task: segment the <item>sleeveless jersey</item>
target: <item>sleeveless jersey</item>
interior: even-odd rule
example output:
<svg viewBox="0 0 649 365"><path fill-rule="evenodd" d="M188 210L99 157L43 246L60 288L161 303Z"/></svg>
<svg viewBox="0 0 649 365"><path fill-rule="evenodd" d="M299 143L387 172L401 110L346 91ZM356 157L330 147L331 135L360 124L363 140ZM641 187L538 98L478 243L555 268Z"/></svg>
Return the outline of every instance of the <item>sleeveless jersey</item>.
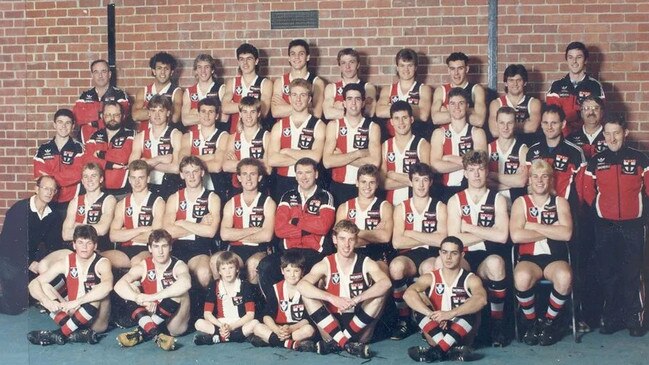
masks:
<svg viewBox="0 0 649 365"><path fill-rule="evenodd" d="M220 105L221 101L219 95L219 90L222 85L216 82L212 82L206 94L202 94L201 90L198 87L198 83L191 86L187 89L189 94L190 102L190 109L198 109L199 100L200 101L206 98L212 98L217 100Z"/></svg>
<svg viewBox="0 0 649 365"><path fill-rule="evenodd" d="M343 154L363 149L369 149L370 130L373 123L370 119L364 118L356 127L352 127L344 117L336 121L338 124L338 132L336 140L336 148L340 150ZM335 167L331 169L332 180L339 183L350 184L356 184L358 168L349 164L345 166Z"/></svg>
<svg viewBox="0 0 649 365"><path fill-rule="evenodd" d="M394 171L400 173L408 173L411 166L419 162L419 153L420 143L423 139L420 137L413 135L409 141L406 150L400 152L399 148L395 142L395 138L391 138L386 141L386 154L383 159L388 171ZM387 190L387 195L386 199L395 206L409 197L411 188L405 187L394 190Z"/></svg>
<svg viewBox="0 0 649 365"><path fill-rule="evenodd" d="M360 230L373 230L381 223L381 206L385 201L375 197L368 207L364 210L361 208L357 198L351 199L347 201L347 214L346 219L354 223Z"/></svg>
<svg viewBox="0 0 649 365"><path fill-rule="evenodd" d="M96 253L94 253L87 268L84 270L79 270L76 253L74 252L68 255L67 260L66 280L67 299L71 301L75 300L87 293L91 291L93 287L101 282L100 278L97 274L95 269L96 265L103 257Z"/></svg>
<svg viewBox="0 0 649 365"><path fill-rule="evenodd" d="M428 203L425 210L421 212L416 211L413 198L403 201L404 219L404 229L407 231L411 231L427 233L433 233L437 231L437 219L440 202L430 196L428 199ZM430 249L428 245L421 245L412 248L400 250L400 253L402 253L420 248Z"/></svg>
<svg viewBox="0 0 649 365"><path fill-rule="evenodd" d="M159 276L152 257L149 257L144 260L146 267L145 275L141 283L143 294L155 294L175 283L177 279L174 273L175 267L179 261L178 259L172 256L169 261L169 262L160 275Z"/></svg>
<svg viewBox="0 0 649 365"><path fill-rule="evenodd" d="M287 73L283 75L282 80L282 97L285 102L290 104L290 84L292 80L290 77L290 73ZM315 80L318 78L315 74L315 73L308 72L306 78L303 78L307 81L313 85Z"/></svg>
<svg viewBox="0 0 649 365"><path fill-rule="evenodd" d="M344 98L343 93L344 87L348 84L343 84L343 80L340 80L335 83L335 91L334 102L344 102ZM358 84L362 87L365 88L366 82L359 79L357 81L352 83L353 84Z"/></svg>
<svg viewBox="0 0 649 365"><path fill-rule="evenodd" d="M336 296L346 298L353 298L359 295L370 287L373 283L367 272L366 263L369 258L360 254L355 254L355 258L353 264L350 268L352 272L345 272L340 268L336 258L336 254L331 254L325 258L327 265L327 272L325 278L325 285L324 290L329 293ZM326 302L330 313L353 313L354 309L352 308L346 311L341 311L333 304Z"/></svg>
<svg viewBox="0 0 649 365"><path fill-rule="evenodd" d="M178 205L176 211L176 221L184 220L196 223L200 223L205 215L209 214L211 211L209 204L209 197L212 191L204 189L194 202L186 196L186 189L183 188L178 191ZM183 240L201 240L206 238L198 236L194 234L189 234L178 239Z"/></svg>
<svg viewBox="0 0 649 365"><path fill-rule="evenodd" d="M203 136L201 125L191 125L188 132L191 138L191 148L190 153L194 156L198 156L215 154L217 148L222 138L228 138L223 134L228 132L227 131L218 127L208 136ZM204 186L209 190L214 191L216 187L213 181L212 175L222 176L222 173L207 173L204 175L203 182ZM222 181L218 177L217 181Z"/></svg>
<svg viewBox="0 0 649 365"><path fill-rule="evenodd" d="M467 152L474 149L474 144L472 136L473 125L466 123L463 129L459 132L455 132L455 131L450 124L441 126L444 134L443 151L443 155L463 156ZM461 169L450 173L442 173L442 182L443 186L450 186L454 187L461 186L464 176L464 170Z"/></svg>
<svg viewBox="0 0 649 365"><path fill-rule="evenodd" d="M229 292L226 290L222 280L217 280L208 290L204 307L204 311L208 311L214 314L216 318L229 324L243 317L247 312L255 310L255 305L252 296L252 287L247 283L238 278L235 281L233 292Z"/></svg>
<svg viewBox="0 0 649 365"><path fill-rule="evenodd" d="M242 194L239 194L233 197L233 228L237 229L241 229L253 227L262 227L265 220L264 207L265 204L270 197L258 191L257 195L250 205L247 205L244 200ZM254 243L238 241L234 241L229 243L232 246L240 246L244 245L249 246L258 246L260 243Z"/></svg>
<svg viewBox="0 0 649 365"><path fill-rule="evenodd" d="M293 124L290 117L282 118L279 122L281 125L280 149L287 148L305 150L312 150L315 139L315 130L318 123L320 122L318 118L311 116L298 127ZM279 167L275 170L279 176L295 177L295 169L293 165L289 166Z"/></svg>
<svg viewBox="0 0 649 365"><path fill-rule="evenodd" d="M289 297L287 286L283 280L273 285L273 289L277 303L277 309L275 313L270 313L277 324L291 324L296 323L302 320L306 311L300 295L299 291L295 290L293 297Z"/></svg>
<svg viewBox="0 0 649 365"><path fill-rule="evenodd" d="M236 103L240 103L241 99L246 96L254 97L256 99L261 99L261 88L263 81L264 83L265 78L258 76L253 81L251 85L245 85L244 81L241 75L239 75L234 78L234 83L232 93L232 102ZM233 134L239 131L239 121L240 117L239 113L235 113L230 116L230 134Z"/></svg>
<svg viewBox="0 0 649 365"><path fill-rule="evenodd" d="M530 195L523 196L525 210L526 222L539 223L545 225L552 225L558 222L558 213L557 209L556 196L550 196L542 207L536 206ZM566 243L562 241L558 241L550 239L542 239L535 242L522 243L519 247L519 255L547 255L556 254L567 249Z"/></svg>
<svg viewBox="0 0 649 365"><path fill-rule="evenodd" d="M456 194L458 197L458 201L461 214L461 219L466 223L483 227L494 227L496 210L495 203L498 192L492 191L488 189L486 193L482 196L478 202L474 203L467 195L467 190L463 190ZM470 251L487 250L487 244L492 243L489 241L482 241L465 248L465 251Z"/></svg>
<svg viewBox="0 0 649 365"><path fill-rule="evenodd" d="M468 279L473 273L461 269L453 282L448 283L445 279L440 268L429 273L433 278L432 282L427 294L434 310L448 311L458 307L465 303L472 295L468 287Z"/></svg>
<svg viewBox="0 0 649 365"><path fill-rule="evenodd" d="M235 157L240 161L241 159L246 158L263 159L265 155L265 151L263 143L264 142L264 138L268 132L262 128L260 126L252 140L248 141L243 131L238 131L234 133L233 144ZM240 186L236 173L233 173L231 177L233 187L239 188Z"/></svg>
<svg viewBox="0 0 649 365"><path fill-rule="evenodd" d="M532 96L526 94L519 102L517 105L514 105L505 94L498 98L499 103L499 107L507 106L512 107L515 111L515 120L517 124L521 124L530 118L529 110L531 101L534 99Z"/></svg>
<svg viewBox="0 0 649 365"><path fill-rule="evenodd" d="M167 126L158 139L152 138L151 128L148 128L143 131L144 135L143 137L142 154L142 159L149 159L161 155L173 154L173 147L171 141L171 135L174 129L172 126ZM162 184L165 173L157 170L151 170L149 177L149 183L158 185Z"/></svg>
<svg viewBox="0 0 649 365"><path fill-rule="evenodd" d="M132 229L144 226L151 226L154 218L153 207L157 197L150 192L148 192L143 204L139 206L132 200L132 194L128 194L125 198L124 211L124 220L123 227L127 229ZM146 243L142 242L134 242L130 240L120 243L121 246L146 246Z"/></svg>
<svg viewBox="0 0 649 365"><path fill-rule="evenodd" d="M404 94L401 89L399 81L391 85L389 100L391 105L392 104L399 100L408 102L411 105L417 106L419 104L421 96L420 91L422 85L424 85L416 80L412 85L410 89ZM389 136L391 137L395 136L395 132L394 128L390 122L389 117L385 124Z"/></svg>
<svg viewBox="0 0 649 365"><path fill-rule="evenodd" d="M499 173L497 174L513 175L518 173L521 163L519 156L520 148L526 145L517 138L507 151L502 151L496 140L495 140L488 145L488 152L490 157L489 164L489 171ZM524 187L520 188L512 188L500 191L510 202L515 200L516 198L525 194L527 188Z"/></svg>
<svg viewBox="0 0 649 365"><path fill-rule="evenodd" d="M467 102L467 108L474 108L473 90L476 85L475 83L466 82L468 83L462 88L469 99ZM442 85L444 90L443 99L443 106L448 107L449 98L448 97L449 92L456 87L448 83Z"/></svg>
<svg viewBox="0 0 649 365"><path fill-rule="evenodd" d="M162 95L169 99L173 106L173 96L178 87L176 84L170 82L168 85L159 91L155 88L155 84L150 84L144 88L144 94L145 98L143 106L143 109L147 109L149 101L156 95ZM138 129L138 131L146 131L149 127L149 123L148 119L140 122Z"/></svg>
<svg viewBox="0 0 649 365"><path fill-rule="evenodd" d="M90 225L98 223L100 221L103 211L103 204L108 194L103 192L95 202L86 201L86 194L79 195L77 199L77 207L75 217L75 223L84 224L90 224Z"/></svg>

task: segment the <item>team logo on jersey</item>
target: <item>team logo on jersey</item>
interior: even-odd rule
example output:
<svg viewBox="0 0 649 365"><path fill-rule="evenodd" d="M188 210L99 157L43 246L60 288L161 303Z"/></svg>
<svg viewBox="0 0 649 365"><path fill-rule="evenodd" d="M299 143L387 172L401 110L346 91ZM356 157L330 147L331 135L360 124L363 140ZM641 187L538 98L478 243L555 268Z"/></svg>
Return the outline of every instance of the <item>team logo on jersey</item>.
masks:
<svg viewBox="0 0 649 365"><path fill-rule="evenodd" d="M322 203L320 200L316 199L311 199L308 203L307 207L307 211L311 214L318 214L320 207Z"/></svg>
<svg viewBox="0 0 649 365"><path fill-rule="evenodd" d="M281 300L279 304L280 304L280 307L281 311L286 312L289 308L289 302L286 300Z"/></svg>
<svg viewBox="0 0 649 365"><path fill-rule="evenodd" d="M151 214L146 212L142 212L139 214L138 221L138 226L150 226L152 223L152 218L153 218ZM145 210L146 206L141 209Z"/></svg>
<svg viewBox="0 0 649 365"><path fill-rule="evenodd" d="M466 137L466 140L464 137L459 144L458 142L458 148L460 155L463 155L469 151L473 149L473 142L471 137Z"/></svg>
<svg viewBox="0 0 649 365"><path fill-rule="evenodd" d="M70 272L70 276L74 278L78 278L78 271L77 267L71 267L69 271Z"/></svg>
<svg viewBox="0 0 649 365"><path fill-rule="evenodd" d="M243 208L241 207L237 207L235 210L235 214L237 217L241 217L243 214Z"/></svg>
<svg viewBox="0 0 649 365"><path fill-rule="evenodd" d="M146 276L149 281L154 281L156 278L156 273L155 269L150 269L152 270L148 270Z"/></svg>
<svg viewBox="0 0 649 365"><path fill-rule="evenodd" d="M257 146L255 147L250 147L249 152L250 150L250 155L251 157L256 159L260 159L263 157L264 151L263 146Z"/></svg>
<svg viewBox="0 0 649 365"><path fill-rule="evenodd" d="M387 158L388 162L394 163L396 159L395 153L394 152L390 152L387 154Z"/></svg>
<svg viewBox="0 0 649 365"><path fill-rule="evenodd" d="M340 276L338 272L334 273L333 272L331 279L332 283L338 285L340 282Z"/></svg>
<svg viewBox="0 0 649 365"><path fill-rule="evenodd" d="M462 215L465 216L469 216L471 213L471 209L469 205L462 205L461 207Z"/></svg>
<svg viewBox="0 0 649 365"><path fill-rule="evenodd" d="M145 98L147 102L151 100L153 96L154 95L150 93L146 93Z"/></svg>
<svg viewBox="0 0 649 365"><path fill-rule="evenodd" d="M537 207L531 207L530 209L529 207L529 212L531 216L536 218L538 215L539 211Z"/></svg>
<svg viewBox="0 0 649 365"><path fill-rule="evenodd" d="M364 133L358 133L354 135L354 139L353 144L354 148L361 149L366 149L368 146L368 135Z"/></svg>
<svg viewBox="0 0 649 365"><path fill-rule="evenodd" d="M82 205L77 208L77 211L80 216L81 215L85 215L85 206Z"/></svg>
<svg viewBox="0 0 649 365"><path fill-rule="evenodd" d="M284 85L283 88L283 92L286 96L287 95L290 93L290 89L289 85Z"/></svg>
<svg viewBox="0 0 649 365"><path fill-rule="evenodd" d="M568 156L560 155L556 155L554 161L554 169L558 171L565 171L567 170L568 160L569 160Z"/></svg>
<svg viewBox="0 0 649 365"><path fill-rule="evenodd" d="M339 128L339 134L342 136L346 136L348 132L348 131L347 127L343 126Z"/></svg>
<svg viewBox="0 0 649 365"><path fill-rule="evenodd" d="M528 118L527 108L525 107L519 106L516 111L515 116L515 121L520 124L520 123L524 123Z"/></svg>
<svg viewBox="0 0 649 365"><path fill-rule="evenodd" d="M396 96L392 96L391 99L391 103L397 103L395 102L399 101L399 97L395 95Z"/></svg>
<svg viewBox="0 0 649 365"><path fill-rule="evenodd" d="M198 148L201 144L201 140L199 139L193 139L192 144L194 147Z"/></svg>
<svg viewBox="0 0 649 365"><path fill-rule="evenodd" d="M624 161L623 159L622 172L625 174L634 174L636 173L637 163L635 159L625 159Z"/></svg>
<svg viewBox="0 0 649 365"><path fill-rule="evenodd" d="M179 203L179 207L181 211L186 211L187 207L187 203L186 200L184 200Z"/></svg>
<svg viewBox="0 0 649 365"><path fill-rule="evenodd" d="M414 221L414 214L412 212L408 212L406 215L406 221L409 223L413 223Z"/></svg>
<svg viewBox="0 0 649 365"><path fill-rule="evenodd" d="M234 306L238 306L244 303L243 298L242 296L234 296L236 297L232 297L232 302Z"/></svg>
<svg viewBox="0 0 649 365"><path fill-rule="evenodd" d="M145 140L144 144L144 148L146 149L150 149L152 145L152 144L151 140Z"/></svg>
<svg viewBox="0 0 649 365"><path fill-rule="evenodd" d="M203 199L197 199L197 203L193 206L192 214L194 218L199 219L205 216L208 212L208 205L207 200Z"/></svg>
<svg viewBox="0 0 649 365"><path fill-rule="evenodd" d="M509 175L516 174L518 170L520 164L518 160L514 161L509 161L505 162L504 167L504 173Z"/></svg>
<svg viewBox="0 0 649 365"><path fill-rule="evenodd" d="M481 226L485 227L489 227L493 226L495 220L495 216L493 212L484 212L484 211L479 213L478 218L478 225Z"/></svg>
<svg viewBox="0 0 649 365"><path fill-rule="evenodd" d="M422 223L422 231L426 233L432 233L436 231L436 220L424 220Z"/></svg>
<svg viewBox="0 0 649 365"><path fill-rule="evenodd" d="M491 160L493 161L497 161L499 160L499 156L498 152L492 152L490 156Z"/></svg>
<svg viewBox="0 0 649 365"><path fill-rule="evenodd" d="M117 149L118 149L122 148L125 142L126 138L124 137L118 137L120 138L116 138L112 143L112 146Z"/></svg>
<svg viewBox="0 0 649 365"><path fill-rule="evenodd" d="M541 212L541 222L546 225L550 225L558 221L558 218L557 213L554 209L550 211L545 211Z"/></svg>
<svg viewBox="0 0 649 365"><path fill-rule="evenodd" d="M338 87L336 91L337 93L337 95L342 95L343 93L343 87L341 86L342 87Z"/></svg>
<svg viewBox="0 0 649 365"><path fill-rule="evenodd" d="M238 95L242 95L243 91L243 87L240 85L235 88L235 93Z"/></svg>
<svg viewBox="0 0 649 365"><path fill-rule="evenodd" d="M301 133L299 137L298 146L302 149L311 149L314 142L314 140L313 131L311 130L304 129L302 135Z"/></svg>
<svg viewBox="0 0 649 365"><path fill-rule="evenodd" d="M380 218L371 218L369 217L365 219L365 229L368 230L373 230L377 227L380 222Z"/></svg>
<svg viewBox="0 0 649 365"><path fill-rule="evenodd" d="M193 102L199 101L199 95L196 93L192 93L190 97Z"/></svg>
<svg viewBox="0 0 649 365"><path fill-rule="evenodd" d="M290 306L291 311L291 316L294 320L298 321L302 320L304 315L305 309L303 304L294 304Z"/></svg>
<svg viewBox="0 0 649 365"><path fill-rule="evenodd" d="M62 154L62 162L65 164L71 164L73 160L74 156L74 151L63 151Z"/></svg>
<svg viewBox="0 0 649 365"><path fill-rule="evenodd" d="M291 136L291 131L290 127L287 127L282 130L282 132L283 136L287 137Z"/></svg>
<svg viewBox="0 0 649 365"><path fill-rule="evenodd" d="M240 141L236 140L234 143L234 147L236 151L239 151L241 149L242 143Z"/></svg>
<svg viewBox="0 0 649 365"><path fill-rule="evenodd" d="M173 150L170 138L160 138L160 142L158 145L158 155L164 155L171 154Z"/></svg>
<svg viewBox="0 0 649 365"><path fill-rule="evenodd" d="M349 284L350 294L352 298L361 295L362 293L365 289L365 284L362 280L357 282L353 282Z"/></svg>
<svg viewBox="0 0 649 365"><path fill-rule="evenodd" d="M133 208L131 207L127 207L125 212L126 216L131 217L133 213Z"/></svg>
<svg viewBox="0 0 649 365"><path fill-rule="evenodd" d="M100 219L101 212L100 210L92 209L88 211L87 218L87 223L90 224L94 224L98 223Z"/></svg>
<svg viewBox="0 0 649 365"><path fill-rule="evenodd" d="M435 293L439 295L443 295L445 288L443 283L437 283L435 286Z"/></svg>
<svg viewBox="0 0 649 365"><path fill-rule="evenodd" d="M356 216L356 209L350 209L348 212L348 216L349 218L354 219Z"/></svg>

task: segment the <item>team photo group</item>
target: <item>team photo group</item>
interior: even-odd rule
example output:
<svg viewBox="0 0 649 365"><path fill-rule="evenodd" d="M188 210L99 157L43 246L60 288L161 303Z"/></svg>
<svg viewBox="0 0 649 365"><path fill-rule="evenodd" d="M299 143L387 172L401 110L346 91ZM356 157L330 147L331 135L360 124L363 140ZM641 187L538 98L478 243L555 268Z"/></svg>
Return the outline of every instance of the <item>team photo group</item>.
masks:
<svg viewBox="0 0 649 365"><path fill-rule="evenodd" d="M553 346L568 332L610 334L623 330L636 337L645 335L642 279L646 215L644 203L649 196L649 158L629 145L629 130L624 115L608 110L602 84L587 73L589 50L581 41L565 46L566 76L553 82L542 101L526 93L528 72L523 64L508 64L501 78L505 93L492 98L485 87L471 81L469 56L457 51L445 57L448 81L433 88L417 80L420 54L404 47L394 56L395 84L377 86L358 78L362 55L350 47L337 52L340 78L330 84L309 70L310 44L297 38L287 46L288 73L274 79L259 75L259 49L245 42L236 49L238 73L221 84L216 80L217 62L210 54L199 54L192 63L196 84L182 88L176 84L178 61L171 53L158 52L149 59L151 81L131 96L112 84L111 66L103 59L89 64L92 88L82 93L74 105L60 108L52 117L52 139L40 145L33 159L35 195L15 203L6 214L1 241L6 244L18 230L28 231L28 260L0 258L7 270L0 278L0 288L1 312L17 315L32 304L55 320L58 330L31 329L26 339L37 346L110 341L101 334L120 326L116 346L131 347L150 340L163 350L175 350L177 337L191 334L195 346L238 342L322 354L345 352L364 359L372 358L371 342L423 336L422 346L403 348L403 356L419 362L472 361L476 343L502 348L517 340L529 345Z"/></svg>

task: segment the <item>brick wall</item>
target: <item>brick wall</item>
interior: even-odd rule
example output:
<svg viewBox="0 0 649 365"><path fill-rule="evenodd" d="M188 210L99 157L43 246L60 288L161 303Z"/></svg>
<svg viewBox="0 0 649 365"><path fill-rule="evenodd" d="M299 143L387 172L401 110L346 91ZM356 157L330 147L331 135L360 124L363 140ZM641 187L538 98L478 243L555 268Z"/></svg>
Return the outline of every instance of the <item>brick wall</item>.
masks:
<svg viewBox="0 0 649 365"><path fill-rule="evenodd" d="M261 74L276 77L287 68L286 45L292 38L306 38L312 45L312 65L318 74L331 81L337 77L335 56L340 48L353 46L364 55L362 72L368 80L378 85L391 84L394 75L393 58L398 49L408 46L416 49L423 58L419 72L428 84L436 86L445 80L444 57L453 51L463 51L471 56L473 79L486 83L488 10L485 0L345 0L329 1L225 0L215 5L213 0L116 0L118 85L134 95L137 88L150 82L147 59L159 50L169 51L181 59L180 86L188 86L194 82L190 64L197 53L207 51L220 60L219 77L232 77L236 70L234 50L243 40L254 44L262 51ZM106 57L106 1L88 0L3 0L0 4L0 143L0 223L6 210L17 199L28 196L33 188L31 176L31 158L37 146L51 136L51 118L55 109L71 106L82 90L90 86L89 64L93 59ZM499 0L499 74L510 63L524 63L530 73L529 93L542 97L550 82L568 72L562 60L565 45L573 40L583 40L591 49L590 71L603 82L611 107L628 112L633 137L644 151L649 150L649 115L649 100L641 93L649 91L649 6L645 0L597 1L574 5L572 0ZM270 30L270 10L319 10L320 29L288 30Z"/></svg>

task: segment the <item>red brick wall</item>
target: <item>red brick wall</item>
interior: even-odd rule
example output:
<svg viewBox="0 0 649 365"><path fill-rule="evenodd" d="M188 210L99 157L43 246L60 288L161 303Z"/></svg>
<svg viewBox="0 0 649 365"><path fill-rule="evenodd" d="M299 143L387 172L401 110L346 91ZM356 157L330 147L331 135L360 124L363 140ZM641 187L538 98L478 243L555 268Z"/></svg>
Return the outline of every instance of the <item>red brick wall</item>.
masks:
<svg viewBox="0 0 649 365"><path fill-rule="evenodd" d="M485 0L347 0L328 1L226 0L216 6L213 0L116 0L118 85L133 95L138 87L150 82L147 59L159 50L169 51L181 59L180 84L185 87L194 82L190 64L197 53L207 51L221 61L220 77L233 77L236 69L234 50L243 40L255 44L263 54L261 73L275 77L286 70L286 44L292 38L306 38L313 46L311 62L318 74L331 81L337 77L335 56L340 48L353 46L364 55L362 71L370 82L383 86L393 81L393 58L398 49L408 46L416 49L423 58L419 72L428 84L436 86L445 80L444 57L453 51L463 51L472 57L472 78L486 83L488 10ZM93 59L106 57L106 1L88 0L49 1L3 0L0 4L0 145L0 223L6 210L16 199L28 196L33 187L31 176L31 158L37 146L51 135L51 118L55 109L71 106L82 90L90 86L88 66ZM611 107L627 111L635 139L644 151L649 148L649 110L649 101L641 92L649 92L649 5L645 0L599 1L576 5L570 0L499 0L499 74L510 63L524 63L530 72L529 93L542 97L550 82L568 72L562 60L565 45L573 40L584 40L592 52L590 69L603 83ZM319 10L320 29L270 30L270 10Z"/></svg>

